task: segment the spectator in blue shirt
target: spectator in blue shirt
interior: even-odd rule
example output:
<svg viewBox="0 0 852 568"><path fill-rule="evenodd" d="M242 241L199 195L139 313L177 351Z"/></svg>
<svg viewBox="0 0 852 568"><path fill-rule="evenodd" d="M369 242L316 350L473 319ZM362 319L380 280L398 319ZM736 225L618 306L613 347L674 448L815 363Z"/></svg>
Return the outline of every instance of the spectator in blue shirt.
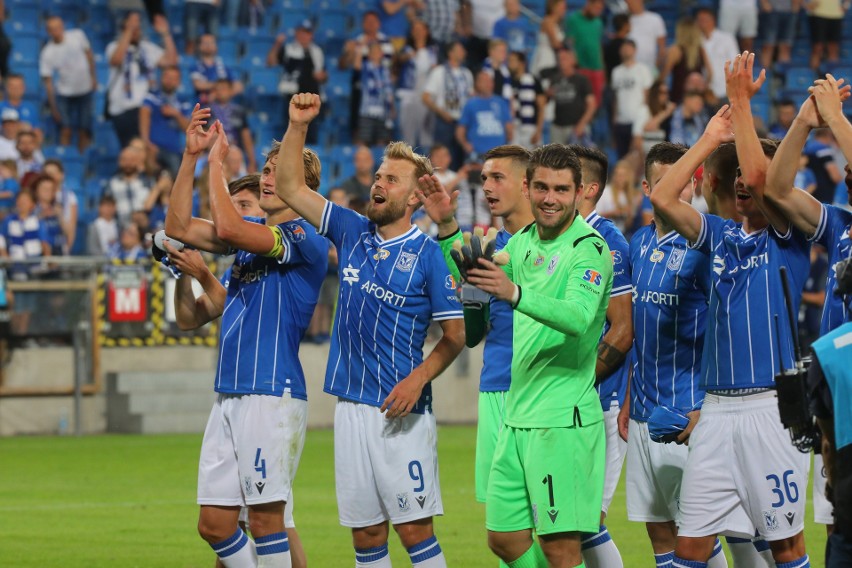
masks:
<svg viewBox="0 0 852 568"><path fill-rule="evenodd" d="M61 211L57 203L57 185L53 178L45 174L40 174L31 183L29 187L36 201L35 213L38 217L44 231L44 239L47 243L49 248L49 254L53 256L61 256L68 253L67 244L65 237L65 229L62 224Z"/></svg>
<svg viewBox="0 0 852 568"><path fill-rule="evenodd" d="M456 131L456 138L468 156L468 161L477 161L478 157L494 147L506 144L513 138L513 126L509 103L504 98L494 95L494 80L491 73L486 70L481 70L476 76L474 96L465 103Z"/></svg>
<svg viewBox="0 0 852 568"><path fill-rule="evenodd" d="M197 101L203 105L208 104L210 95L217 80L226 79L232 82L232 96L237 96L243 92L244 87L234 70L226 65L222 57L218 56L218 49L215 35L205 34L198 39L198 58L191 74L191 79L196 93Z"/></svg>
<svg viewBox="0 0 852 568"><path fill-rule="evenodd" d="M15 109L23 126L27 124L33 129L39 142L43 141L43 133L39 110L33 103L23 100L26 90L26 84L23 76L19 74L10 74L5 80L5 86L6 96L4 101L0 102L0 114L5 109L10 108Z"/></svg>
<svg viewBox="0 0 852 568"><path fill-rule="evenodd" d="M234 83L226 78L220 78L215 83L210 104L212 118L221 122L228 139L242 150L248 162L248 170L253 172L257 170L254 145L251 132L248 126L245 109L240 105L233 102L234 90Z"/></svg>
<svg viewBox="0 0 852 568"><path fill-rule="evenodd" d="M119 242L115 243L107 252L107 257L112 260L131 263L143 260L147 257L147 252L142 245L142 238L145 231L135 223L129 223L122 228L120 234Z"/></svg>
<svg viewBox="0 0 852 568"><path fill-rule="evenodd" d="M408 14L410 9L413 4L413 0L376 0L376 10L379 15L381 23L381 30L389 38L393 45L395 51L399 51L402 47L408 34L410 24Z"/></svg>
<svg viewBox="0 0 852 568"><path fill-rule="evenodd" d="M51 253L45 228L35 213L36 204L31 192L24 188L16 195L14 212L7 216L0 229L0 257L21 260L46 256ZM9 276L14 280L27 280L30 272L27 265L12 265Z"/></svg>
<svg viewBox="0 0 852 568"><path fill-rule="evenodd" d="M157 162L174 176L179 168L184 146L184 132L188 125L188 119L192 106L176 92L181 83L181 71L176 65L162 68L159 88L148 93L139 114L139 127L140 135L148 147L156 156Z"/></svg>
<svg viewBox="0 0 852 568"><path fill-rule="evenodd" d="M709 119L706 112L703 94L698 91L686 91L682 103L675 109L671 119L669 141L690 146L694 145L702 135Z"/></svg>
<svg viewBox="0 0 852 568"><path fill-rule="evenodd" d="M503 40L507 44L509 52L522 52L529 57L532 46L528 41L532 34L537 33L537 28L530 22L528 18L521 13L520 0L506 0L505 5L506 15L495 22L493 33L493 38Z"/></svg>
<svg viewBox="0 0 852 568"><path fill-rule="evenodd" d="M386 144L390 139L394 120L396 115L395 108L394 87L389 68L384 65L382 45L378 42L374 42L369 45L368 58L364 60L356 59L354 66L355 70L360 73L360 83L361 89L356 138L358 142L370 146Z"/></svg>

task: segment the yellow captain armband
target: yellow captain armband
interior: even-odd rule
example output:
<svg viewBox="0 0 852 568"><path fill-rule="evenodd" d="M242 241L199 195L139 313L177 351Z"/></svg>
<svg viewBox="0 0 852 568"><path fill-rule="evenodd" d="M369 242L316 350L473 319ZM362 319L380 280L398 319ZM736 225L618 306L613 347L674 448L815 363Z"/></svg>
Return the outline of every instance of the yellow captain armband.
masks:
<svg viewBox="0 0 852 568"><path fill-rule="evenodd" d="M282 231L279 226L266 226L272 232L274 240L274 244L271 250L263 255L264 256L278 259L282 257L285 249L284 239Z"/></svg>

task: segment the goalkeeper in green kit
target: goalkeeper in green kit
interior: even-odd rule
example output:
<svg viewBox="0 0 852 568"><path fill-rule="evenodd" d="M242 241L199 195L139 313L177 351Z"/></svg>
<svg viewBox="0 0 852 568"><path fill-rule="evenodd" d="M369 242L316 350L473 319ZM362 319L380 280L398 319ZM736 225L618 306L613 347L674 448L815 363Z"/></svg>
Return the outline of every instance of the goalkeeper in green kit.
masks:
<svg viewBox="0 0 852 568"><path fill-rule="evenodd" d="M486 505L486 521L491 549L512 568L571 568L582 565L580 533L598 531L605 470L605 434L601 406L594 387L596 356L612 284L612 259L605 241L576 212L581 186L581 165L577 156L563 144L549 144L532 152L523 189L530 201L535 222L513 235L503 250L508 253L499 266L484 258L464 272L469 283L499 299L509 302L514 310L512 378L506 403L504 427L500 432L488 482ZM532 529L540 536L540 547L533 542Z"/></svg>

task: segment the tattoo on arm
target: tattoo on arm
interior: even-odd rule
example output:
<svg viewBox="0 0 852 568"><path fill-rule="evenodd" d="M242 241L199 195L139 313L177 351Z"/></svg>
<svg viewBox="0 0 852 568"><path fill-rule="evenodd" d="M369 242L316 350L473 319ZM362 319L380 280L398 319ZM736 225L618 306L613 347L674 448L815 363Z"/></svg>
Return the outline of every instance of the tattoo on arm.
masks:
<svg viewBox="0 0 852 568"><path fill-rule="evenodd" d="M597 382L599 382L612 373L618 366L622 364L626 357L626 353L621 351L612 345L602 340L598 345L597 366Z"/></svg>

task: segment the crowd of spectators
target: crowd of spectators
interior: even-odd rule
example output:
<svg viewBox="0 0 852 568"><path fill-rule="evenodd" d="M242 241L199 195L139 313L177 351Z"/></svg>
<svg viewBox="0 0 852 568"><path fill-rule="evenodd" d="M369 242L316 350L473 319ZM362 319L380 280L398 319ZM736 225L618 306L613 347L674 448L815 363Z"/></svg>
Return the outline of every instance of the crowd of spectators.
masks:
<svg viewBox="0 0 852 568"><path fill-rule="evenodd" d="M804 92L790 77L839 67L846 6L838 0L722 0L714 1L626 0L348 0L337 4L298 1L169 0L143 3L146 10L123 10L134 2L104 2L69 13L38 12L37 75L44 89L19 68L15 47L22 33L0 34L0 72L4 81L0 110L0 255L17 258L77 253L129 259L142 257L151 233L162 226L171 184L179 165L187 119L195 102L210 107L231 140L228 168L231 179L257 170L265 149L286 127L287 97L296 92L320 92L326 104L323 118L311 124L308 140L323 158L323 191L357 210L366 202L380 145L401 138L431 156L445 184L460 189L460 222L468 227L493 223L478 187L477 157L493 146L510 142L532 147L548 141L600 146L611 158L610 183L598 208L629 234L649 217L641 189L641 164L647 148L664 139L692 145L725 97L724 62L744 49L755 49L772 76L768 99L754 103L764 127L773 137L783 137ZM823 201L832 202L845 165L829 132L817 132L801 161L800 184ZM206 169L203 161L197 172L196 214L206 213ZM19 3L7 4L6 32L21 9ZM95 15L106 13L108 26L94 26Z"/></svg>

